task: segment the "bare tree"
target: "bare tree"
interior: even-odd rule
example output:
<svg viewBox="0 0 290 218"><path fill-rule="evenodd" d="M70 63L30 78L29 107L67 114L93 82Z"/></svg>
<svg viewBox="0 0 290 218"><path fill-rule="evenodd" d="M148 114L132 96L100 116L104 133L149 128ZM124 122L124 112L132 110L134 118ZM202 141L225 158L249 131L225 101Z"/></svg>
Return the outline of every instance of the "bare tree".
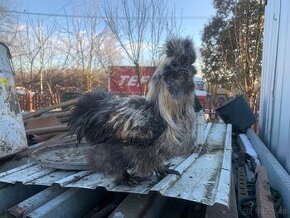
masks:
<svg viewBox="0 0 290 218"><path fill-rule="evenodd" d="M13 0L11 1L0 1L0 35L1 41L8 45L9 47L10 48L14 46L13 42L15 38L17 32L18 22L18 16L14 15L15 14L10 13L10 10L15 8L16 6L15 2Z"/></svg>
<svg viewBox="0 0 290 218"><path fill-rule="evenodd" d="M69 67L74 68L78 68L76 72L80 73L86 91L92 90L94 84L99 81L103 81L104 74L106 75L104 70L113 60L112 55L120 57L120 55L115 52L116 44L112 37L103 24L102 21L98 15L98 5L94 3L88 4L86 1L82 6L82 10L78 9L78 11L83 11L82 17L66 17L65 26L61 25L60 32L65 37L60 37L61 45L58 50L62 50L63 56L63 68ZM117 58L113 59L117 61Z"/></svg>
<svg viewBox="0 0 290 218"><path fill-rule="evenodd" d="M46 24L45 26L43 23L43 18L39 17L35 21L28 16L28 19L26 25L22 25L22 28L17 31L17 35L14 41L16 49L17 48L14 52L14 61L16 69L19 70L23 73L28 73L30 76L28 84L27 81L22 81L31 88L32 88L32 84L38 83L38 90L41 94L44 90L44 78L45 70L52 66L48 65L53 63L53 59L55 59L54 47L55 45L54 41L57 40L54 36L56 24L54 21L51 25Z"/></svg>
<svg viewBox="0 0 290 218"><path fill-rule="evenodd" d="M104 7L104 20L107 25L115 37L122 48L124 52L130 61L134 64L138 80L141 95L145 93L142 89L141 78L141 69L140 65L141 57L141 53L144 48L146 28L149 20L149 1L144 1L138 0L130 2L123 0L116 4L111 1L106 1Z"/></svg>
<svg viewBox="0 0 290 218"><path fill-rule="evenodd" d="M160 56L158 56L160 49L160 44L171 31L166 31L170 29L173 30L173 26L177 26L174 20L169 20L167 15L170 14L166 6L166 2L163 0L134 0L130 1L124 0L116 2L108 1L104 1L103 8L104 13L103 17L104 21L118 42L129 62L134 65L138 81L138 86L142 95L146 93L146 87L142 86L142 77L143 69L142 65L144 62L143 58L149 60L149 65L153 66L157 66L160 60ZM149 54L150 58L147 58Z"/></svg>
<svg viewBox="0 0 290 218"><path fill-rule="evenodd" d="M10 34L10 40L13 36L14 49L13 53L15 66L16 70L21 72L22 84L26 87L36 91L53 93L56 80L50 79L48 74L55 72L61 72L69 68L73 72L80 74L81 81L85 90L91 90L95 84L104 85L104 75L110 77L111 75L111 67L121 64L125 55L126 63L133 64L135 67L141 94L146 94L146 87L142 86L143 66L145 62L147 66L156 66L159 64L160 56L158 56L161 41L171 32L170 29L174 20L170 20L167 16L169 13L164 0L133 0L129 6L128 1L122 0L119 5L115 5L115 2L105 2L104 9L104 19L100 19L100 15L98 11L98 6L95 2L89 5L85 2L82 6L82 10L79 9L75 11L82 11L81 16L75 18L70 16L65 17L65 22L58 20L53 17L49 17L48 19L55 19L47 23L47 17L40 17L36 18L28 16L25 24L18 22L14 28L16 35Z"/></svg>
<svg viewBox="0 0 290 218"><path fill-rule="evenodd" d="M149 21L147 29L146 38L147 49L149 54L149 65L153 67L158 66L161 60L160 53L161 48L161 44L164 42L164 38L171 36L178 36L181 31L181 26L182 22L177 22L175 12L175 7L171 12L167 7L167 1L161 0L150 0L150 6L151 10L149 10Z"/></svg>

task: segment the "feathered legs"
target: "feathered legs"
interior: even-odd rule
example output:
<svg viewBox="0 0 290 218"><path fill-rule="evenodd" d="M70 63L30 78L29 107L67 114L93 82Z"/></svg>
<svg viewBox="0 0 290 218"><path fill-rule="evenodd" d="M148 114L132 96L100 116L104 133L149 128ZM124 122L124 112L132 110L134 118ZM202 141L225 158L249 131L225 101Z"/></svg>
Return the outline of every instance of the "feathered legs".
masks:
<svg viewBox="0 0 290 218"><path fill-rule="evenodd" d="M132 173L131 174L127 171L124 171L121 176L120 176L115 179L115 183L118 185L127 185L132 186L140 184L140 182L144 181L147 178L138 176L136 174Z"/></svg>
<svg viewBox="0 0 290 218"><path fill-rule="evenodd" d="M165 165L164 165L157 170L155 172L156 176L160 178L163 178L169 174L173 174L179 176L180 178L181 174L176 170L172 169L169 168L173 166L173 165L169 163Z"/></svg>

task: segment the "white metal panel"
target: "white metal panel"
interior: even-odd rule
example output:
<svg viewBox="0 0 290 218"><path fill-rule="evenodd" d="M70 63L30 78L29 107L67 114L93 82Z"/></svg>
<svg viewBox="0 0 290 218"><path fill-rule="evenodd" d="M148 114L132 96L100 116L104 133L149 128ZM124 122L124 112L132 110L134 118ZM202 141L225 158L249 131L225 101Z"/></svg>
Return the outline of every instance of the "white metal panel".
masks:
<svg viewBox="0 0 290 218"><path fill-rule="evenodd" d="M289 61L290 55L290 45L288 41L290 40L290 24L289 20L290 8L290 4L288 0L282 0L281 4L280 21L279 35L278 42L278 48L276 74L276 81L274 94L275 98L273 110L272 129L271 144L278 159L280 163L284 166L286 166L286 161L288 156L290 143L288 139L289 133L289 128L290 112L289 114L290 103L289 99L290 87L289 85L290 81L289 73L290 69ZM290 167L287 171L290 172Z"/></svg>
<svg viewBox="0 0 290 218"><path fill-rule="evenodd" d="M290 2L287 0L268 0L266 7L265 16L263 56L262 75L261 97L259 127L260 125L260 135L262 139L267 146L286 170L290 173L290 110L289 112L290 104L289 98L290 88L290 8Z"/></svg>
<svg viewBox="0 0 290 218"><path fill-rule="evenodd" d="M261 86L261 95L259 123L260 123L261 136L266 144L269 146L271 132L270 121L272 118L271 113L272 115L273 88L275 79L274 80L275 74L275 67L277 48L277 41L279 29L280 0L274 1L268 1L265 9L264 32L263 57L262 73Z"/></svg>
<svg viewBox="0 0 290 218"><path fill-rule="evenodd" d="M15 86L14 82L13 73L10 60L10 54L8 48L4 44L0 43L0 158L8 156L13 154L26 148L27 146L26 136L23 122L17 98L15 91Z"/></svg>
<svg viewBox="0 0 290 218"><path fill-rule="evenodd" d="M279 41L282 40L285 42L285 46L281 45L284 50L280 57L284 59L283 64L281 71L283 71L283 77L282 82L283 80L282 100L281 117L280 129L279 134L280 132L280 138L279 136L280 141L278 142L280 146L278 147L277 155L281 156L285 156L285 162L286 160L285 166L290 174L290 110L289 112L290 104L289 97L290 89L290 85L289 87L290 81L290 1L283 0L282 9L283 18L281 19L286 22L283 26L283 31L282 35L286 37L283 39L279 39ZM282 148L281 151L279 148Z"/></svg>

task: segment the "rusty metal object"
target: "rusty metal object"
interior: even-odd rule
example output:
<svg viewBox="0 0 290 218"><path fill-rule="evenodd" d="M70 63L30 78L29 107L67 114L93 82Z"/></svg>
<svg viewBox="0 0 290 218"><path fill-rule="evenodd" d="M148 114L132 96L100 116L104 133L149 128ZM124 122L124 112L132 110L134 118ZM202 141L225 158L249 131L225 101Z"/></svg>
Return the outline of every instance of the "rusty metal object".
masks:
<svg viewBox="0 0 290 218"><path fill-rule="evenodd" d="M48 116L50 117L39 117L31 119L28 120L25 127L26 127L26 131L36 129L34 130L39 131L39 128L52 127L58 126L62 124L57 118L53 116ZM46 130L44 134L33 134L33 138L34 142L40 142L45 141L51 138L57 134L59 134L58 130L57 132L47 133L47 131Z"/></svg>
<svg viewBox="0 0 290 218"><path fill-rule="evenodd" d="M105 190L103 189L92 190L78 189L68 189L68 190L59 195L45 204L32 211L31 213L27 214L27 217L33 218L40 217L63 217L76 218L83 217L92 207L100 202L103 198L105 194Z"/></svg>
<svg viewBox="0 0 290 218"><path fill-rule="evenodd" d="M56 117L52 116L48 117L39 117L32 119L28 120L25 127L26 127L26 130L39 128L48 127L56 126L61 125L61 123Z"/></svg>
<svg viewBox="0 0 290 218"><path fill-rule="evenodd" d="M67 189L59 187L60 186L52 186L48 188L25 200L18 204L7 210L7 213L8 217L15 217L19 218L22 217L26 217L27 215L28 214L46 203L50 201L62 193L67 190Z"/></svg>
<svg viewBox="0 0 290 218"><path fill-rule="evenodd" d="M21 184L10 185L6 184L0 184L0 211L1 217L6 217L4 214L7 209L7 208L11 207L20 202L43 190L43 186L25 186Z"/></svg>
<svg viewBox="0 0 290 218"><path fill-rule="evenodd" d="M13 76L13 72L10 58L11 56L8 47L1 43L0 44L0 128L0 158L8 156L14 154L27 148L27 144L22 117L20 110L18 101L15 90L15 86Z"/></svg>
<svg viewBox="0 0 290 218"><path fill-rule="evenodd" d="M34 120L34 119L43 118L48 118L52 117L57 118L58 121L62 123L68 122L69 116L71 113L71 111L60 111L62 112L56 111L51 111L43 113L40 117L32 118L25 120L25 123L27 123Z"/></svg>
<svg viewBox="0 0 290 218"><path fill-rule="evenodd" d="M28 140L29 144L32 144L42 142L52 138L57 135L63 132L67 131L66 123L68 122L70 111L60 112L56 112L52 111L54 112L48 112L43 114L39 117L30 118L24 121L25 123L26 135L28 136Z"/></svg>
<svg viewBox="0 0 290 218"><path fill-rule="evenodd" d="M37 150L32 153L32 158L38 162L41 166L53 168L57 169L74 170L88 170L92 168L86 157L88 154L92 152L92 146L73 144L67 144L63 145L61 144L45 147Z"/></svg>

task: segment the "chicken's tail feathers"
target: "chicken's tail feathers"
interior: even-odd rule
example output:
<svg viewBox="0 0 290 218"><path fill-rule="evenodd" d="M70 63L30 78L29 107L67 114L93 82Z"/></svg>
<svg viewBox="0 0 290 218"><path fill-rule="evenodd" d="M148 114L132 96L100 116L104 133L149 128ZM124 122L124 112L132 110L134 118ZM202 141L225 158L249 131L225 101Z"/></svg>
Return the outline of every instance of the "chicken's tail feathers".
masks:
<svg viewBox="0 0 290 218"><path fill-rule="evenodd" d="M172 58L173 58L177 65L190 65L194 63L196 59L196 54L194 48L193 42L192 41L189 37L185 38L184 39L175 37L170 37L172 38L168 39L165 45L165 53L167 57Z"/></svg>
<svg viewBox="0 0 290 218"><path fill-rule="evenodd" d="M73 108L71 113L69 117L68 126L69 131L71 135L76 134L77 136L77 141L79 142L89 133L93 131L90 131L94 125L100 123L104 117L100 116L100 112L105 102L109 102L107 101L112 98L111 94L105 91L96 91L98 92L93 92L87 93L81 97L80 98L78 102Z"/></svg>

